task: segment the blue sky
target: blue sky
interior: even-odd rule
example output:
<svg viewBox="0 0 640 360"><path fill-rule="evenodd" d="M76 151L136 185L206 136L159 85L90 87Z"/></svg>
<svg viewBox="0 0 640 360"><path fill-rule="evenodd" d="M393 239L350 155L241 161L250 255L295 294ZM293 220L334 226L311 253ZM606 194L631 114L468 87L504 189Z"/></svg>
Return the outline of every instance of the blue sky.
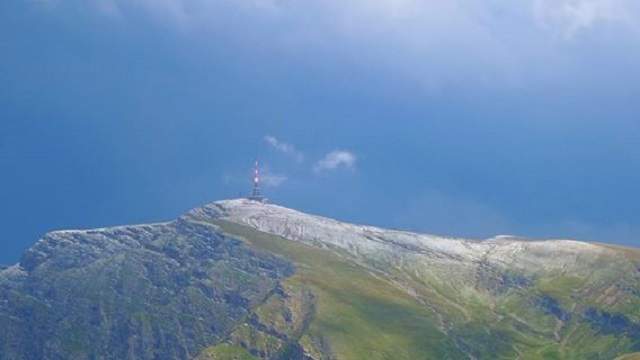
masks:
<svg viewBox="0 0 640 360"><path fill-rule="evenodd" d="M11 0L0 3L0 220L2 227L0 263L11 263L45 232L56 229L93 227L168 220L199 204L248 193L252 161L257 155L265 166L266 194L279 204L344 220L446 235L483 238L506 233L534 237L564 237L640 246L640 71L640 3L630 0L461 0L446 2L407 0L328 0L320 2L285 0L94 0Z"/></svg>

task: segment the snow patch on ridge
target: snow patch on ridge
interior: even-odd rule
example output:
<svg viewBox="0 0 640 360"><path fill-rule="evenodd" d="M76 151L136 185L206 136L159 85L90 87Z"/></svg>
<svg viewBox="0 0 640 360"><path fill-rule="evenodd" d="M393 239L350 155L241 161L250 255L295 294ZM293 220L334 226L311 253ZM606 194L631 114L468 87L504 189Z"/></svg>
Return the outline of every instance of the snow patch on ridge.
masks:
<svg viewBox="0 0 640 360"><path fill-rule="evenodd" d="M443 237L341 222L330 218L307 214L277 205L261 203L244 199L235 199L215 202L189 212L185 217L199 220L220 219L251 227L257 230L319 247L344 251L364 261L372 261L378 263L392 263L399 267L414 266L445 269L450 266L469 268L484 263L502 267L509 266L534 271L539 268L561 268L577 263L579 257L593 259L607 249L593 244L570 240L531 240L513 236L503 235L485 240L475 240Z"/></svg>

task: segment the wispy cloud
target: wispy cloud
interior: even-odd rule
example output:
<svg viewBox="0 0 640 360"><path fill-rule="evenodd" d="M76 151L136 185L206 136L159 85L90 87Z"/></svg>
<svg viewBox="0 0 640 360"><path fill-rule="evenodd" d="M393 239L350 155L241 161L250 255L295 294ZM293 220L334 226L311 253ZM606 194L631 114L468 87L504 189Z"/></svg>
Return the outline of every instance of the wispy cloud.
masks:
<svg viewBox="0 0 640 360"><path fill-rule="evenodd" d="M100 12L139 22L141 16L188 33L212 32L223 37L228 36L239 46L261 44L259 48L287 58L293 63L304 60L323 69L325 64L318 60L326 55L335 63L349 65L357 59L380 76L392 75L394 79L410 81L429 91L436 91L451 84L467 86L475 89L479 86L520 86L529 81L540 81L542 74L531 70L537 68L564 83L567 72L575 67L570 63L565 64L567 54L561 47L598 28L602 24L615 24L605 28L619 38L637 39L640 34L640 2L636 0L552 0L490 1L468 0L446 1L396 0L329 0L313 2L270 0L223 1L193 0L97 0L86 4ZM73 7L78 5L73 0L39 0ZM317 54L307 59L303 56L288 57L292 54ZM584 62L579 51L575 55L576 64ZM549 39L561 39L559 45Z"/></svg>
<svg viewBox="0 0 640 360"><path fill-rule="evenodd" d="M325 155L325 157L318 161L313 167L313 171L317 173L333 170L340 168L353 169L355 166L357 158L352 152L344 150L335 150Z"/></svg>
<svg viewBox="0 0 640 360"><path fill-rule="evenodd" d="M270 135L264 137L265 142L273 148L282 153L292 157L298 162L304 162L304 155L301 151L297 150L294 146L288 143L281 141L275 137Z"/></svg>
<svg viewBox="0 0 640 360"><path fill-rule="evenodd" d="M283 184L288 178L288 177L284 175L267 173L262 175L261 178L262 185L266 186L267 187L277 187Z"/></svg>
<svg viewBox="0 0 640 360"><path fill-rule="evenodd" d="M249 190L253 183L253 168L247 168L244 172L240 173L236 172L226 172L222 174L222 183L226 185L242 186ZM289 178L286 174L272 172L268 165L266 166L261 166L260 183L262 187L271 188L279 187L289 180Z"/></svg>
<svg viewBox="0 0 640 360"><path fill-rule="evenodd" d="M538 24L557 33L566 39L570 40L583 31L591 30L594 26L603 23L619 23L627 25L632 28L637 27L638 19L637 15L638 6L627 0L534 0L533 5L533 15Z"/></svg>

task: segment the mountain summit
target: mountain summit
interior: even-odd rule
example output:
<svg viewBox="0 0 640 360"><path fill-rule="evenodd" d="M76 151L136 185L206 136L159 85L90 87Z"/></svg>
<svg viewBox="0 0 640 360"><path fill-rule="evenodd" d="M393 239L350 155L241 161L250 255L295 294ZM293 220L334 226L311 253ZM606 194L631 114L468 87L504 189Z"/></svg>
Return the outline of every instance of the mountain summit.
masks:
<svg viewBox="0 0 640 360"><path fill-rule="evenodd" d="M55 231L46 235L22 255L18 264L0 270L0 359L473 359L522 358L610 359L640 350L640 250L567 240L534 241L502 236L482 241L441 237L346 223L270 204L241 199L215 202L193 210L172 222L88 230Z"/></svg>

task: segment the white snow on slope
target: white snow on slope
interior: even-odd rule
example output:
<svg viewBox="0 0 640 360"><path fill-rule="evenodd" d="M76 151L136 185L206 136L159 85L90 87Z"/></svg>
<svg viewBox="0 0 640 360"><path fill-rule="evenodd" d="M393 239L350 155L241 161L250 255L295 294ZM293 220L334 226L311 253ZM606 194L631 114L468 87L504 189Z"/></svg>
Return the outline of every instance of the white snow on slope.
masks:
<svg viewBox="0 0 640 360"><path fill-rule="evenodd" d="M370 226L350 224L319 216L311 215L277 205L261 203L243 199L235 199L216 202L191 211L187 216L198 219L217 218L252 227L260 231L280 236L290 240L302 242L315 246L343 250L359 258L379 262L392 263L403 268L415 262L441 267L453 264L460 265L465 264L470 265L483 262L496 266L508 266L535 271L537 269L563 268L577 262L578 257L594 259L599 254L608 250L603 247L588 243L569 240L551 240L537 241L523 240L508 236L500 236L482 241L440 237L438 236L386 229Z"/></svg>

